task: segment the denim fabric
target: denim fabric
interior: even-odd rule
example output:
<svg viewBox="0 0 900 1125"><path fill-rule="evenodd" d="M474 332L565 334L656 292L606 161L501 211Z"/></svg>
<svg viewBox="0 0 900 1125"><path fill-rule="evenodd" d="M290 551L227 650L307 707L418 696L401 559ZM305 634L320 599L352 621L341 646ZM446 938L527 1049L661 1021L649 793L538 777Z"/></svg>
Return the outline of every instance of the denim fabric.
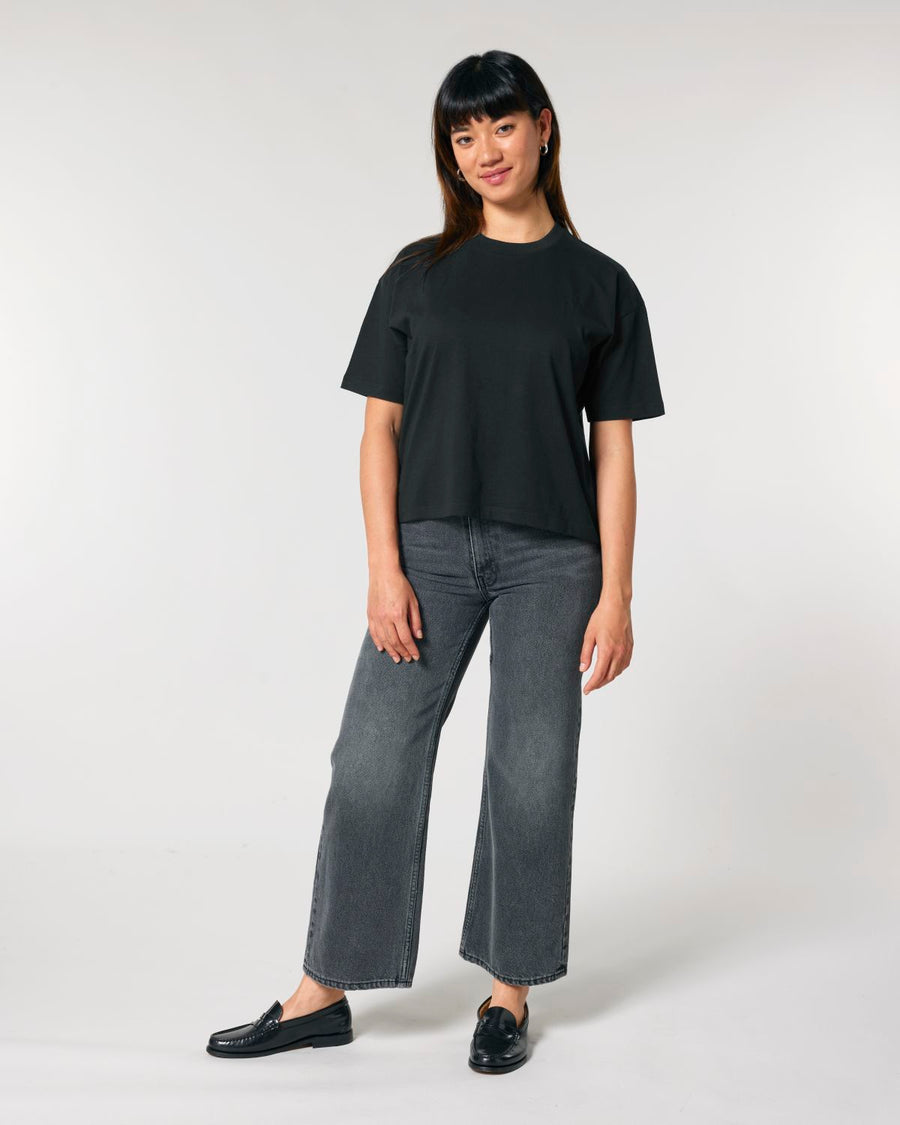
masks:
<svg viewBox="0 0 900 1125"><path fill-rule="evenodd" d="M602 579L600 543L513 523L468 517L406 521L399 525L401 564L419 600L424 636L417 640L421 659L395 663L388 652L379 652L366 630L331 758L332 769L314 875L304 971L319 982L344 989L411 986L417 958L423 887L422 880L434 764L442 728L483 630L490 621L490 692L482 798L458 954L513 985L554 981L567 972L574 809L582 706L580 652L586 625L599 599Z"/></svg>

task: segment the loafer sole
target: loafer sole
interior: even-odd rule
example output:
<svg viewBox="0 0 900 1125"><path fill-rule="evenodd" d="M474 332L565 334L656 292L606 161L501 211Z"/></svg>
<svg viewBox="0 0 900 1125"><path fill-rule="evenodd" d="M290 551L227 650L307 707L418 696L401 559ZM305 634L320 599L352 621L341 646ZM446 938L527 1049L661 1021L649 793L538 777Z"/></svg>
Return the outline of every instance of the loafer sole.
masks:
<svg viewBox="0 0 900 1125"><path fill-rule="evenodd" d="M308 1047L318 1048L336 1046L348 1044L354 1040L353 1030L343 1033L313 1035L282 1045L252 1050L233 1050L217 1048L208 1043L206 1048L207 1052L218 1057L238 1058L245 1057L256 1057Z"/></svg>
<svg viewBox="0 0 900 1125"><path fill-rule="evenodd" d="M469 1059L468 1061L470 1068L480 1073L488 1074L505 1073L516 1069L523 1065L528 1059L527 1053L519 1059L507 1064L497 1065L484 1065L478 1064Z"/></svg>

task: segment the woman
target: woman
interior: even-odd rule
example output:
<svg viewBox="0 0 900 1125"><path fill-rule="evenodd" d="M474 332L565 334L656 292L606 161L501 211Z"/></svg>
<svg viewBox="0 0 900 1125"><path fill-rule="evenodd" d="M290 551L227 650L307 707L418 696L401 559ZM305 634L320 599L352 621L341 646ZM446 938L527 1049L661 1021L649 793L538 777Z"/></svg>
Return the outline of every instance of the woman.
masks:
<svg viewBox="0 0 900 1125"><path fill-rule="evenodd" d="M284 1006L277 1001L255 1021L211 1035L208 1051L226 1057L254 1056L298 1047L348 1044L353 1036L346 989L411 986L417 957L425 845L435 757L443 724L484 627L490 621L491 685L482 798L459 954L491 974L491 994L479 1005L467 1062L482 1073L504 1073L526 1062L530 986L555 980L567 972L573 822L582 698L627 669L632 656L631 579L636 504L631 422L664 414L645 304L622 265L582 241L572 229L559 177L560 132L549 98L532 67L513 54L493 51L457 63L441 85L434 107L433 136L445 212L444 231L403 247L377 283L341 386L367 397L360 476L369 563L368 623L336 743L316 863L302 981ZM593 673L582 689L581 675L597 653ZM586 449L582 409L590 423L590 450Z"/></svg>

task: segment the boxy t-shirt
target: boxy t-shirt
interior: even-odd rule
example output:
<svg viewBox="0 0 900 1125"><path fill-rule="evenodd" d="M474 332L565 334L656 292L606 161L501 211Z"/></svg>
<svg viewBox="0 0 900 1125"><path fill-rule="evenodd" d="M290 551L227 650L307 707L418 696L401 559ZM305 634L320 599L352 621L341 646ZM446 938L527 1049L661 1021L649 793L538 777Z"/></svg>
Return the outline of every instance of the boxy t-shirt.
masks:
<svg viewBox="0 0 900 1125"><path fill-rule="evenodd" d="M635 283L621 264L577 238L560 222L536 242L512 243L478 234L426 270L423 258L402 260L413 248L434 245L434 237L404 246L377 282L340 387L404 405L399 440L398 521L466 515L512 522L599 542L595 478L589 455L582 410L588 421L649 418L665 414L646 308Z"/></svg>

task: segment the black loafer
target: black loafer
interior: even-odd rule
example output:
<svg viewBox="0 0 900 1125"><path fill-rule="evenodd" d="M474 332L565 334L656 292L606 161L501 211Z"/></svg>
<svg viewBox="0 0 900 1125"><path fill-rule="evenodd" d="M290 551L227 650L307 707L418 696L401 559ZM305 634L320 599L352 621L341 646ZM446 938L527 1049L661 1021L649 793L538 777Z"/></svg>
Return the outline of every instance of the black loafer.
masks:
<svg viewBox="0 0 900 1125"><path fill-rule="evenodd" d="M517 1068L527 1061L527 1036L529 1017L528 1003L525 1003L522 1023L517 1026L514 1012L500 1005L490 1006L490 996L482 1002L477 1011L478 1020L470 1046L469 1057L469 1067L481 1073L504 1073Z"/></svg>
<svg viewBox="0 0 900 1125"><path fill-rule="evenodd" d="M351 1010L346 995L334 1003L306 1015L282 1021L283 1007L277 1000L254 1021L216 1032L211 1035L206 1049L209 1054L224 1057L253 1057L306 1047L321 1047L343 1045L351 1042L353 1038Z"/></svg>

